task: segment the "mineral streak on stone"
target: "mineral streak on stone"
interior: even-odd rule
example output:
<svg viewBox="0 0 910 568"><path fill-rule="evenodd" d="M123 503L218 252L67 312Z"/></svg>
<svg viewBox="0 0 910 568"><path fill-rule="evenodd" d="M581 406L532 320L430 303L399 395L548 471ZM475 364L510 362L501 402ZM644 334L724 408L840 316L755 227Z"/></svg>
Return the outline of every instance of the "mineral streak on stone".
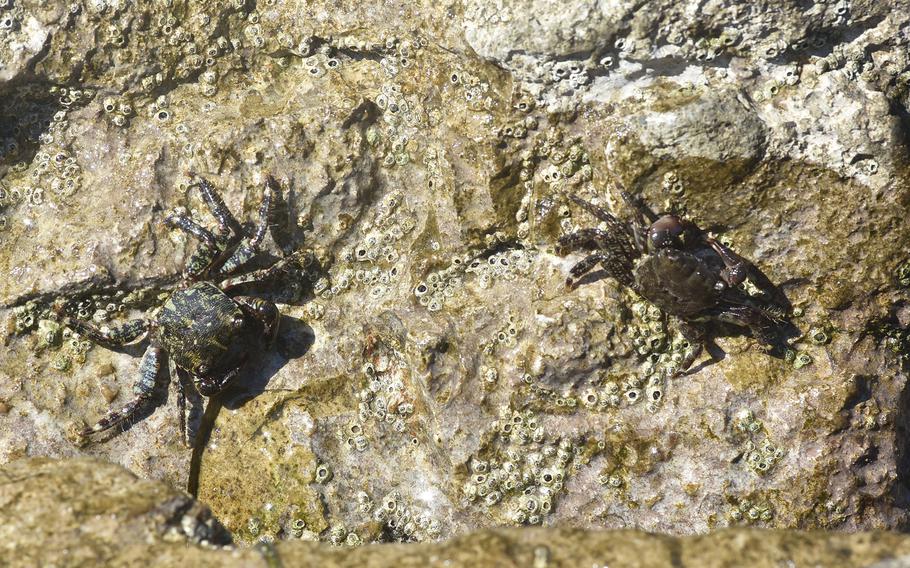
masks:
<svg viewBox="0 0 910 568"><path fill-rule="evenodd" d="M305 539L342 543L436 540L494 526L535 525L603 529L635 528L683 535L736 526L841 530L906 529L910 524L910 398L906 376L910 318L905 273L910 247L906 218L910 197L910 7L907 2L648 2L356 2L49 2L0 2L0 464L28 457L93 457L122 465L139 477L192 488L240 542ZM186 171L210 177L240 219L254 218L261 184L269 171L284 182L284 196L266 250L275 257L311 247L317 262L264 288L285 314L276 347L255 356L200 422L207 445L195 454L181 445L173 390L131 428L83 448L70 434L129 398L141 351L110 352L56 325L50 305L65 298L72 312L103 326L160 306L195 245L160 222L174 207L211 224ZM725 358L678 380L663 376L681 344L673 323L607 278L568 292L564 280L574 260L554 254L558 236L593 222L565 196L574 193L626 217L614 180L661 209L675 209L707 228L781 284L800 314L794 321L804 334L780 360L735 328L712 327ZM702 541L636 536L669 556ZM766 545L746 531L705 538ZM849 546L877 546L900 538L855 536ZM452 545L486 537L505 548L523 538L507 531ZM837 537L779 536L799 542Z"/></svg>

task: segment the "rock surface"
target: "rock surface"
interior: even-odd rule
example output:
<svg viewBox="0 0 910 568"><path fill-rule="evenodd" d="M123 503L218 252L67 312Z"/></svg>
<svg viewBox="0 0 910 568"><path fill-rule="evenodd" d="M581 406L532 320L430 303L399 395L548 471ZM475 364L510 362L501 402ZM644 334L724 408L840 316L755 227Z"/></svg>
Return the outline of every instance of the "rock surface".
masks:
<svg viewBox="0 0 910 568"><path fill-rule="evenodd" d="M910 10L907 2L651 2L646 9L629 3L293 2L47 3L24 0L2 4L0 48L0 321L7 322L0 360L0 464L28 456L93 456L121 464L140 477L190 488L242 542L291 537L343 542L436 540L491 526L528 524L696 533L737 524L774 528L899 529L909 526L908 498L910 398L904 361L909 345L907 208L910 203ZM77 315L117 322L160 304L196 245L161 222L177 206L212 224L186 173L190 169L209 177L242 219L254 218L265 173L282 179L285 197L267 250L274 259L299 248L312 248L319 262L264 287L285 315L276 347L253 356L230 391L212 401L201 421L197 452L181 445L174 389L130 428L81 447L70 433L130 399L141 347L114 353L57 326L49 306L66 298ZM573 192L629 217L613 185L616 179L659 209L674 208L718 232L780 284L801 314L791 360L771 357L735 328L712 329L726 357L679 380L662 378L675 327L608 278L568 291L564 279L576 259L554 254L559 235L595 223L565 197ZM634 330L656 340L654 349L635 344ZM660 401L629 403L630 394L644 392Z"/></svg>
<svg viewBox="0 0 910 568"><path fill-rule="evenodd" d="M232 542L229 533L212 517L209 509L160 482L141 480L121 467L91 459L54 460L42 457L13 462L0 469L0 549L5 565L30 566L42 565L69 566L106 564L114 560L135 557L151 558L155 548L192 550L187 545L223 546Z"/></svg>
<svg viewBox="0 0 910 568"><path fill-rule="evenodd" d="M637 530L597 531L534 528L486 530L461 536L445 542L416 544L389 544L355 547L296 541L261 544L254 548L236 548L226 544L212 544L226 535L205 508L161 482L143 481L116 465L87 459L55 460L37 458L18 461L0 468L0 549L6 566L52 565L57 566L129 566L153 557L157 566L213 565L224 566L328 566L531 566L538 568L566 566L659 566L704 567L742 565L761 567L792 565L893 568L910 565L910 536L879 532L851 534L745 529L728 529L706 536L678 538L648 534Z"/></svg>

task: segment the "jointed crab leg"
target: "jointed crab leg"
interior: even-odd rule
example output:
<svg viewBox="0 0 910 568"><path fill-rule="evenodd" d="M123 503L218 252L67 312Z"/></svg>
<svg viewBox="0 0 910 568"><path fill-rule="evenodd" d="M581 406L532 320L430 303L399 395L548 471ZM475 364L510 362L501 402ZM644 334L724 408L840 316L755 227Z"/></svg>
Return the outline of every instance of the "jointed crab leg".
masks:
<svg viewBox="0 0 910 568"><path fill-rule="evenodd" d="M306 266L312 261L312 253L309 251L298 251L280 260L270 267L254 271L221 281L220 288L228 293L233 289L242 285L271 279L287 269L291 265Z"/></svg>
<svg viewBox="0 0 910 568"><path fill-rule="evenodd" d="M176 374L176 383L178 414L179 429L183 438L184 445L188 447L192 446L194 436L191 435L190 422L187 415L187 397L191 398L190 409L200 408L201 398L193 383L191 376L187 371L175 365L173 370Z"/></svg>
<svg viewBox="0 0 910 568"><path fill-rule="evenodd" d="M272 176L268 174L264 187L258 214L259 218L253 237L244 240L219 270L219 276L226 276L236 271L248 262L257 254L268 229L273 207L273 198L280 190L278 183Z"/></svg>
<svg viewBox="0 0 910 568"><path fill-rule="evenodd" d="M109 429L131 418L141 407L147 401L152 397L156 386L157 376L160 370L162 355L161 349L150 345L143 356L139 369L139 377L133 387L134 398L126 403L122 408L111 411L93 426L82 430L79 435L83 438Z"/></svg>
<svg viewBox="0 0 910 568"><path fill-rule="evenodd" d="M173 213L164 219L164 223L173 228L178 228L200 240L203 243L213 247L217 246L218 241L215 236L207 229L199 225L184 214L180 213Z"/></svg>
<svg viewBox="0 0 910 568"><path fill-rule="evenodd" d="M563 254L581 249L588 249L605 248L606 244L610 239L609 233L603 230L595 228L584 228L570 234L562 236L559 240L560 254Z"/></svg>
<svg viewBox="0 0 910 568"><path fill-rule="evenodd" d="M221 239L182 214L172 214L165 218L165 223L169 226L180 229L202 241L200 245L187 262L184 276L191 280L197 280L205 275L224 253L225 249L230 246L230 233L221 233Z"/></svg>
<svg viewBox="0 0 910 568"><path fill-rule="evenodd" d="M210 211L219 223L219 231L222 233L232 233L237 236L242 235L242 228L239 222L234 217L210 182L207 180L190 172L189 176L198 178L197 184L204 199Z"/></svg>
<svg viewBox="0 0 910 568"><path fill-rule="evenodd" d="M749 306L729 306L718 310L713 314L718 320L728 322L740 326L748 327L753 333L758 340L767 345L772 345L774 337L775 322L760 310Z"/></svg>
<svg viewBox="0 0 910 568"><path fill-rule="evenodd" d="M690 345L691 350L687 354L681 362L674 375L678 377L685 374L704 349L704 345L705 335L703 331L681 319L678 319L679 327L680 332Z"/></svg>
<svg viewBox="0 0 910 568"><path fill-rule="evenodd" d="M659 215L655 213L640 200L623 189L621 191L621 195L624 201L634 209L639 215L642 220L647 222L648 224L653 223L659 219Z"/></svg>
<svg viewBox="0 0 910 568"><path fill-rule="evenodd" d="M601 207L580 198L574 195L569 195L570 199L579 206L581 207L600 220L606 222L612 226L614 224L622 224L616 217Z"/></svg>
<svg viewBox="0 0 910 568"><path fill-rule="evenodd" d="M87 337L93 341L108 348L128 345L142 340L152 325L149 320L143 319L132 320L112 328L106 326L100 328L81 320L65 317L63 323L76 332Z"/></svg>
<svg viewBox="0 0 910 568"><path fill-rule="evenodd" d="M605 262L609 260L609 255L605 254L593 254L586 257L572 267L570 271L570 276L566 280L566 286L571 289L574 289L578 284L578 280L585 274L589 272L600 263Z"/></svg>

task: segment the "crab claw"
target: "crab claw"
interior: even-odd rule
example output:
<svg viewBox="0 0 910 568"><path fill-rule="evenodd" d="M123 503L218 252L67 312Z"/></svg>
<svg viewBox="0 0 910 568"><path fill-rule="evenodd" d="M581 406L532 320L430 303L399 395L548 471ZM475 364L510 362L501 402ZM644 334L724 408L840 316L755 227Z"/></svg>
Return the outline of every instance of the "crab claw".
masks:
<svg viewBox="0 0 910 568"><path fill-rule="evenodd" d="M194 382L197 390L202 396L210 397L223 391L239 372L240 366L230 370L220 377L204 376L194 376Z"/></svg>

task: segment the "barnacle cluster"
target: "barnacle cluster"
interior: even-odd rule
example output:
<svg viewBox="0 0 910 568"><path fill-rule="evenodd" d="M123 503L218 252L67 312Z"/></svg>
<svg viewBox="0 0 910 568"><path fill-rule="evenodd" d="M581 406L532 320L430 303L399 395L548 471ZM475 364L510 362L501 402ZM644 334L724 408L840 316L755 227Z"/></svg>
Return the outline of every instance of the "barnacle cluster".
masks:
<svg viewBox="0 0 910 568"><path fill-rule="evenodd" d="M471 279L482 289L487 289L499 282L511 282L522 276L527 277L532 269L537 253L534 249L513 248L505 251L494 253L484 258L476 258L465 264L464 273L474 275L476 280Z"/></svg>
<svg viewBox="0 0 910 568"><path fill-rule="evenodd" d="M456 301L460 300L456 296L463 294L464 274L464 257L456 256L446 268L428 273L425 278L419 281L414 288L413 292L419 304L425 307L429 312L436 312L442 309L447 300Z"/></svg>
<svg viewBox="0 0 910 568"><path fill-rule="evenodd" d="M399 84L388 83L380 86L380 91L375 98L376 105L382 112L382 122L369 128L366 133L367 142L377 153L382 165L387 168L407 166L412 160L412 155L417 149L415 140L421 126L426 122L426 116L417 96L403 93Z"/></svg>
<svg viewBox="0 0 910 568"><path fill-rule="evenodd" d="M546 413L571 413L581 408L596 412L605 412L622 407L629 407L644 401L646 409L650 412L656 412L665 396L665 380L659 377L651 376L644 380L635 373L618 374L605 373L591 381L591 385L581 389L568 389L560 391L541 384L533 379L532 375L526 374L522 377L523 391L530 395L529 405Z"/></svg>
<svg viewBox="0 0 910 568"><path fill-rule="evenodd" d="M669 332L666 317L656 306L638 298L632 305L633 320L628 327L636 353L642 360L637 377L627 380L624 385L623 394L626 401L632 404L643 399L649 412L656 412L666 395L667 381L677 370L684 359L696 346L691 345L679 332Z"/></svg>
<svg viewBox="0 0 910 568"><path fill-rule="evenodd" d="M773 442L767 434L761 421L755 418L754 413L746 408L738 413L734 421L734 428L745 441L743 447L743 460L749 469L759 475L764 475L770 472L777 463L786 455L786 451Z"/></svg>
<svg viewBox="0 0 910 568"><path fill-rule="evenodd" d="M517 320L514 314L509 313L507 319L507 323L502 326L492 337L483 344L482 349L483 354L487 356L491 356L495 355L499 347L510 348L516 345L520 329L520 325Z"/></svg>
<svg viewBox="0 0 910 568"><path fill-rule="evenodd" d="M396 542L417 542L436 539L440 537L441 527L440 522L429 513L423 510L403 497L400 491L394 490L388 493L377 503L372 500L366 492L358 492L357 497L359 511L370 516L372 520L380 523L384 526L386 535Z"/></svg>
<svg viewBox="0 0 910 568"><path fill-rule="evenodd" d="M329 542L336 546L346 545L347 546L358 546L364 543L358 533L352 530L348 530L343 524L337 524L330 527L329 532Z"/></svg>
<svg viewBox="0 0 910 568"><path fill-rule="evenodd" d="M426 47L427 41L425 37L407 38L399 38L395 36L390 36L385 39L384 46L384 51L385 55L380 59L379 64L382 69L388 77L393 77L399 74L401 70L410 68L414 66L415 60L420 50Z"/></svg>
<svg viewBox="0 0 910 568"><path fill-rule="evenodd" d="M409 388L410 371L406 363L398 352L383 343L379 343L373 348L369 361L364 364L362 370L366 385L358 392L357 397L359 401L356 419L351 420L339 433L339 437L344 446L363 452L369 445L365 426L373 424L382 431L388 430L392 432L404 433L415 411L414 397Z"/></svg>
<svg viewBox="0 0 910 568"><path fill-rule="evenodd" d="M39 207L49 200L69 196L78 191L82 183L81 167L67 149L65 134L68 123L67 116L70 108L87 104L95 94L89 90L64 88L52 86L45 92L33 85L22 86L12 95L7 95L9 102L3 110L6 114L0 115L0 125L11 125L10 130L0 126L0 164L11 163L10 174L6 176L10 186L0 186L0 213L21 204L30 207ZM0 224L0 230L7 224L8 220Z"/></svg>
<svg viewBox="0 0 910 568"><path fill-rule="evenodd" d="M774 511L770 503L764 502L755 502L750 499L745 498L738 501L734 500L728 513L728 517L732 524L739 524L752 525L761 522L767 523L773 519Z"/></svg>
<svg viewBox="0 0 910 568"><path fill-rule="evenodd" d="M535 226L555 217L555 221L564 234L575 230L571 218L571 210L564 204L560 194L571 188L576 188L588 183L593 179L593 171L588 154L579 138L566 139L561 128L551 127L545 131L539 132L534 136L530 149L523 153L519 175L524 193L515 217L518 224L517 233L518 239L527 239Z"/></svg>
<svg viewBox="0 0 910 568"><path fill-rule="evenodd" d="M895 276L898 282L901 286L906 288L910 287L910 261L905 261L899 265L895 272Z"/></svg>
<svg viewBox="0 0 910 568"><path fill-rule="evenodd" d="M678 333L668 334L665 315L654 306L639 299L632 304L633 319L628 326L634 348L641 361L638 370L634 372L604 372L593 378L588 385L579 389L573 388L561 392L538 383L529 373L522 378L525 388L536 401L537 408L549 412L561 412L574 411L580 406L590 411L604 412L624 406L630 406L644 403L646 409L652 413L657 412L666 397L668 381L692 346Z"/></svg>
<svg viewBox="0 0 910 568"><path fill-rule="evenodd" d="M500 518L519 524L541 524L554 509L558 497L564 490L567 478L580 468L591 457L584 451L586 447L567 438L549 438L543 425L534 411L504 411L492 425L492 437L468 461L467 478L462 486L463 497L469 503L474 503L491 511L497 511Z"/></svg>
<svg viewBox="0 0 910 568"><path fill-rule="evenodd" d="M910 361L910 330L893 319L882 319L870 323L867 328L866 332L876 338L886 348L896 355L902 366L906 366Z"/></svg>
<svg viewBox="0 0 910 568"><path fill-rule="evenodd" d="M358 240L351 246L342 251L338 262L333 265L328 276L311 275L314 281L314 293L321 298L328 299L349 289L364 288L371 299L378 300L387 295L403 275L404 259L400 258L395 245L413 230L416 225L416 217L413 211L403 204L403 195L399 192L393 192L383 198L381 204L370 213L370 218L359 226Z"/></svg>
<svg viewBox="0 0 910 568"><path fill-rule="evenodd" d="M495 94L489 82L483 79L477 75L465 69L456 69L451 71L448 78L451 85L455 88L461 90L461 95L468 109L479 112L491 110L496 102Z"/></svg>
<svg viewBox="0 0 910 568"><path fill-rule="evenodd" d="M522 377L522 383L527 386L523 389L530 397L529 404L533 409L548 413L569 413L573 412L577 409L579 402L579 398L570 390L563 392L545 386L534 380L530 374L524 374Z"/></svg>

